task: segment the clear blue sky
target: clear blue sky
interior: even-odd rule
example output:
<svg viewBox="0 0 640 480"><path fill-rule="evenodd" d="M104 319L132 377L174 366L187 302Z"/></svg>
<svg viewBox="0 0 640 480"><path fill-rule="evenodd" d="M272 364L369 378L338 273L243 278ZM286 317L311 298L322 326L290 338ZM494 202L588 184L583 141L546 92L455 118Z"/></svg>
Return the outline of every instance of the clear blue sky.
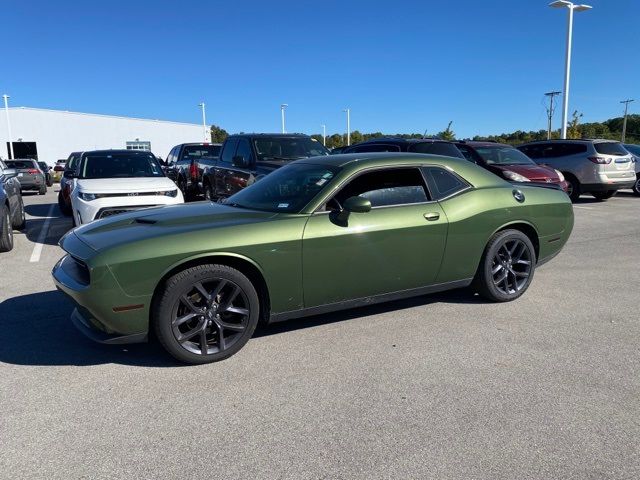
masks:
<svg viewBox="0 0 640 480"><path fill-rule="evenodd" d="M0 92L11 95L11 106L29 106L200 123L199 101L207 102L207 120L232 132L280 130L280 103L288 103L287 130L317 134L326 123L328 133L345 131L345 106L352 109L352 128L365 132L438 132L451 120L458 137L546 128L543 92L562 89L567 11L548 8L546 0L366 1L143 1L53 2L10 0L2 6ZM631 111L640 108L640 58L638 37L640 30L640 0L592 0L593 10L576 14L570 108L584 113L583 121L598 121L620 115L622 98L638 98ZM559 128L561 108L557 109L554 127Z"/></svg>

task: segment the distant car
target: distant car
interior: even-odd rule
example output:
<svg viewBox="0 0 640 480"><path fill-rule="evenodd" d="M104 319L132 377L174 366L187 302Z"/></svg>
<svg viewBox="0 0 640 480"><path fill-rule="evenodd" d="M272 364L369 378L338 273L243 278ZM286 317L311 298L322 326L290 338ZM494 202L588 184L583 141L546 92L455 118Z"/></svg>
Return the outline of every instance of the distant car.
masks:
<svg viewBox="0 0 640 480"><path fill-rule="evenodd" d="M69 156L67 160L60 164L63 168L63 174L60 180L60 190L58 196L58 204L61 211L65 216L71 216L72 212L70 195L74 185L74 175L66 172L75 172L78 163L82 152L72 152Z"/></svg>
<svg viewBox="0 0 640 480"><path fill-rule="evenodd" d="M11 169L0 159L0 252L5 252L13 249L13 229L23 229L26 223L26 219L20 184L16 177L17 173L16 169Z"/></svg>
<svg viewBox="0 0 640 480"><path fill-rule="evenodd" d="M442 155L457 158L465 158L462 154L452 142L436 138L407 139L399 137L382 137L359 143L349 147L345 147L341 153L361 153L384 152L405 152Z"/></svg>
<svg viewBox="0 0 640 480"><path fill-rule="evenodd" d="M21 190L36 191L41 195L46 194L47 190L46 180L44 171L42 172L36 160L28 159L17 159L13 160L6 160L5 163L8 168L17 170L17 178L20 183Z"/></svg>
<svg viewBox="0 0 640 480"><path fill-rule="evenodd" d="M214 166L221 150L221 144L217 143L186 143L175 146L168 155L163 170L169 178L173 180L179 187L185 199L198 196L204 193L203 178L204 170L208 167Z"/></svg>
<svg viewBox="0 0 640 480"><path fill-rule="evenodd" d="M520 182L536 182L556 185L564 191L568 191L568 185L562 173L550 167L538 165L518 149L510 145L491 142L471 141L456 142L456 146L468 160L509 181Z"/></svg>
<svg viewBox="0 0 640 480"><path fill-rule="evenodd" d="M53 186L53 177L51 172L51 168L47 163L42 161L37 161L38 165L45 175L45 182L48 188Z"/></svg>
<svg viewBox="0 0 640 480"><path fill-rule="evenodd" d="M150 207L183 203L184 199L174 182L165 176L159 163L152 153L143 151L123 150L103 150L82 153L76 171L64 173L68 177L72 177L77 181L71 193L71 202L75 226L123 213Z"/></svg>
<svg viewBox="0 0 640 480"><path fill-rule="evenodd" d="M218 200L229 196L252 184L281 167L297 160L314 156L324 156L329 154L328 150L319 142L308 135L298 134L241 134L229 136L223 144L220 156L212 167L207 168L203 175L203 187L206 199L213 200Z"/></svg>
<svg viewBox="0 0 640 480"><path fill-rule="evenodd" d="M636 176L636 181L632 188L634 193L637 195L640 195L640 145L632 144L624 144L625 149L633 155L634 159L635 168Z"/></svg>
<svg viewBox="0 0 640 480"><path fill-rule="evenodd" d="M341 147L335 147L330 150L330 154L333 155L342 153L346 148L348 148L347 146L343 146Z"/></svg>
<svg viewBox="0 0 640 480"><path fill-rule="evenodd" d="M620 142L602 139L568 139L564 140L547 140L527 143L516 147L537 163L550 166L563 173L568 184L568 189L567 193L574 202L584 193L589 193L599 200L605 200L613 196L620 189L632 188L636 181L635 169L632 160L632 155L624 148Z"/></svg>

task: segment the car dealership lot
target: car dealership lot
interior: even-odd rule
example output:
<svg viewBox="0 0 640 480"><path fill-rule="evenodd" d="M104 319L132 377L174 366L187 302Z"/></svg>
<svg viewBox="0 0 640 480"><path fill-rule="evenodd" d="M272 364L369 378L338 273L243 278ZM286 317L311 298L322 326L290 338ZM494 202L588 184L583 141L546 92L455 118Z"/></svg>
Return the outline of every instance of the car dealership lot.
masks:
<svg viewBox="0 0 640 480"><path fill-rule="evenodd" d="M226 361L198 367L177 366L157 345L102 346L85 339L68 321L72 307L54 288L49 272L62 253L55 243L72 226L69 218L60 217L53 188L44 196L25 194L28 218L26 234L17 234L14 252L0 254L0 473L8 478L192 477L206 475L241 478L635 478L640 468L638 449L640 394L638 339L640 335L637 286L640 282L640 200L624 192L602 204L586 196L575 206L576 226L568 245L554 261L540 268L527 294L510 304L488 304L464 290L283 323L260 329L244 349Z"/></svg>

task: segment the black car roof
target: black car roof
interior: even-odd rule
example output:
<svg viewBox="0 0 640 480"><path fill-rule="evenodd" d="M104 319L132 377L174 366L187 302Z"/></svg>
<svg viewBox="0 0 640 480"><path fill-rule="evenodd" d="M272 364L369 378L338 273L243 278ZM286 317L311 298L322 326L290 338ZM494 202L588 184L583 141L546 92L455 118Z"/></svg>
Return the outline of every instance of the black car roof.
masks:
<svg viewBox="0 0 640 480"><path fill-rule="evenodd" d="M391 137L376 137L378 138L370 139L351 146L366 144L383 143L413 144L414 143L433 143L437 142L446 143L453 143L453 142L439 138L435 137L415 138Z"/></svg>
<svg viewBox="0 0 640 480"><path fill-rule="evenodd" d="M310 138L310 136L305 134L299 133L240 133L238 134L232 134L227 138L234 137L269 137L290 138L299 137Z"/></svg>

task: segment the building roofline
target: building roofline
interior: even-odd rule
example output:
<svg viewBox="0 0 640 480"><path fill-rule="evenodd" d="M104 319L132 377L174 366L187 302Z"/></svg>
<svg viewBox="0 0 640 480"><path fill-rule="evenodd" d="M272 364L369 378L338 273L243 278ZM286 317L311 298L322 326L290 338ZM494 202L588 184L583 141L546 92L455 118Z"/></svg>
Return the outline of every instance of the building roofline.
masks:
<svg viewBox="0 0 640 480"><path fill-rule="evenodd" d="M195 123L180 122L167 120L153 119L134 117L93 113L51 109L32 107L19 106L17 107L9 107L10 112L12 110L20 111L24 110L35 111L59 113L74 115L90 116L107 118L132 120L143 121L154 123L159 123L172 124L201 127L203 125Z"/></svg>

